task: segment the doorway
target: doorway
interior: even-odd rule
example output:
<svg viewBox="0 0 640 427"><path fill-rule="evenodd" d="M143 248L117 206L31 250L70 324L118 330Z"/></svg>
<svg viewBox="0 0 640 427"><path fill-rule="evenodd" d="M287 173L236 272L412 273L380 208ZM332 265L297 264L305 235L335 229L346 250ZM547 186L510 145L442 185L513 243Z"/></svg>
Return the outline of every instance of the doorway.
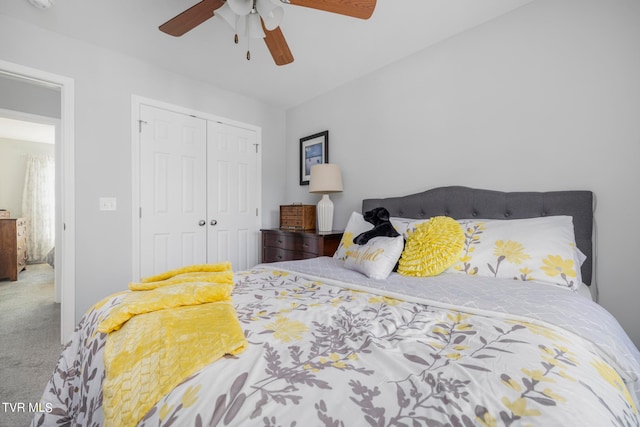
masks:
<svg viewBox="0 0 640 427"><path fill-rule="evenodd" d="M17 271L38 263L48 263L53 268L55 264L55 182L55 143L59 136L60 122L59 117L44 116L0 108L0 201L1 217L17 219L27 217L27 221L21 222L24 232L19 231L17 247L20 254ZM54 302L61 303L60 278L54 279L59 270L50 269L51 282L54 286ZM59 100L59 93L53 90L52 95ZM0 81L0 88L4 88L5 81ZM41 273L46 273L47 269L41 269Z"/></svg>
<svg viewBox="0 0 640 427"><path fill-rule="evenodd" d="M22 102L22 106L11 108L11 105L1 105L0 107L10 110L24 110L34 88L46 87L60 94L55 100L58 104L60 116L56 128L55 162L56 166L56 184L55 193L56 215L55 226L56 286L59 290L59 297L61 305L61 343L68 341L75 327L75 203L74 178L74 83L72 79L21 65L0 60L0 79L14 83L5 85L8 95L3 101L16 100Z"/></svg>

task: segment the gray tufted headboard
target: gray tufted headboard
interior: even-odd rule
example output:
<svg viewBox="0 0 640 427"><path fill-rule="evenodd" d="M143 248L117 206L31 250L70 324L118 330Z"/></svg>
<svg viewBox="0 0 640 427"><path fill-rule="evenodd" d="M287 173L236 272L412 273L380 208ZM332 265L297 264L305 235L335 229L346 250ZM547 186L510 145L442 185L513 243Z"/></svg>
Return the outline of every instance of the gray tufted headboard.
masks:
<svg viewBox="0 0 640 427"><path fill-rule="evenodd" d="M443 215L458 219L480 218L485 219L518 219L552 215L572 215L577 246L587 257L581 269L583 281L588 285L592 284L593 258L593 195L591 191L516 192L504 192L456 186L436 188L419 193L406 196L363 200L362 213L380 206L385 207L393 217L413 218L417 219Z"/></svg>

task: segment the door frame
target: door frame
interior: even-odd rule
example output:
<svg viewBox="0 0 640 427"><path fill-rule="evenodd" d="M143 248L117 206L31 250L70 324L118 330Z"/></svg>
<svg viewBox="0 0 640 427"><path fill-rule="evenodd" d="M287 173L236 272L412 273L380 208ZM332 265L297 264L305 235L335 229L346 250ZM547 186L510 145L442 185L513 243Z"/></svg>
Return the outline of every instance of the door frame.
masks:
<svg viewBox="0 0 640 427"><path fill-rule="evenodd" d="M75 97L74 79L36 69L22 65L0 60L0 73L5 74L32 81L36 83L52 85L60 89L61 107L61 114L60 125L56 132L56 174L60 181L60 185L56 184L56 194L55 198L60 216L56 218L56 270L62 270L59 274L60 286L61 320L60 338L62 345L70 339L76 324L75 312L75 200L74 135L75 123L74 119Z"/></svg>
<svg viewBox="0 0 640 427"><path fill-rule="evenodd" d="M262 127L245 123L188 108L133 94L132 99L132 105L131 109L132 119L131 125L132 191L132 273L131 281L140 281L140 211L140 171L140 145L140 105L146 105L207 120L214 121L251 130L256 132L256 139L259 151L262 144ZM259 156L257 167L258 181L258 196L259 215L262 215L262 198L261 151L258 152Z"/></svg>

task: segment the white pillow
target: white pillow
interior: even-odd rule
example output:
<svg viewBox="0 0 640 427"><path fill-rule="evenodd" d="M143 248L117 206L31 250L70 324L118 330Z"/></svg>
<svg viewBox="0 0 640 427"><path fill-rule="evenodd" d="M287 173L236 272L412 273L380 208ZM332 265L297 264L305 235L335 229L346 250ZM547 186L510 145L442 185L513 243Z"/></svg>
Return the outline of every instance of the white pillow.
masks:
<svg viewBox="0 0 640 427"><path fill-rule="evenodd" d="M346 260L347 255L347 251L354 244L353 239L361 233L373 228L372 224L365 221L363 215L354 211L351 215L347 224L341 240L337 249L333 257L340 260Z"/></svg>
<svg viewBox="0 0 640 427"><path fill-rule="evenodd" d="M415 219L395 217L391 217L390 220L395 229L403 236L406 241L409 235L414 231L419 224L426 222L428 222L430 218L424 219Z"/></svg>
<svg viewBox="0 0 640 427"><path fill-rule="evenodd" d="M580 267L582 263L575 241L572 216L548 216L535 218L510 220L459 220L465 233L465 245L459 260L448 269L445 273L453 273L508 278L517 280L543 282L575 289L580 288L582 281Z"/></svg>
<svg viewBox="0 0 640 427"><path fill-rule="evenodd" d="M357 271L364 274L369 277L380 280L386 279L393 270L401 255L404 247L404 240L402 236L392 237L387 237L381 236L373 238L363 245L353 245L346 251L347 255L344 266L349 269Z"/></svg>
<svg viewBox="0 0 640 427"><path fill-rule="evenodd" d="M358 245L353 243L353 239L361 233L374 227L373 225L365 221L362 214L353 212L348 222L344 233L340 243L334 255L335 259L343 260L345 268L360 272L371 278L377 279L381 280L387 278L397 263L404 247L404 240L402 236L392 237L376 237L370 240L364 245Z"/></svg>

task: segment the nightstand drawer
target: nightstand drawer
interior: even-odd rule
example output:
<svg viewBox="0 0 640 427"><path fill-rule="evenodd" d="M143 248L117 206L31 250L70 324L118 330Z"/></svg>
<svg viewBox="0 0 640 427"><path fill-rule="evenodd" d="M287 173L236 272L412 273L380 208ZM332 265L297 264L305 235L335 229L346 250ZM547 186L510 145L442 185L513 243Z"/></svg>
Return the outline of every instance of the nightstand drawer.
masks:
<svg viewBox="0 0 640 427"><path fill-rule="evenodd" d="M288 249L295 250L295 244L297 239L295 235L287 233L263 232L263 245L266 247L280 248L284 249Z"/></svg>
<svg viewBox="0 0 640 427"><path fill-rule="evenodd" d="M285 261L306 259L313 258L317 257L319 255L310 253L284 249L272 247L264 247L263 250L263 262L272 262Z"/></svg>
<svg viewBox="0 0 640 427"><path fill-rule="evenodd" d="M342 232L322 233L276 229L262 230L262 262L270 262L305 259L321 256L332 256L336 249L342 235Z"/></svg>
<svg viewBox="0 0 640 427"><path fill-rule="evenodd" d="M312 254L315 256L319 256L323 255L323 240L319 236L311 234L304 234L299 241L300 249L302 252Z"/></svg>
<svg viewBox="0 0 640 427"><path fill-rule="evenodd" d="M313 234L291 233L284 233L265 233L264 240L264 246L269 247L285 249L295 251L308 252L318 254L320 249L319 245L320 239Z"/></svg>

